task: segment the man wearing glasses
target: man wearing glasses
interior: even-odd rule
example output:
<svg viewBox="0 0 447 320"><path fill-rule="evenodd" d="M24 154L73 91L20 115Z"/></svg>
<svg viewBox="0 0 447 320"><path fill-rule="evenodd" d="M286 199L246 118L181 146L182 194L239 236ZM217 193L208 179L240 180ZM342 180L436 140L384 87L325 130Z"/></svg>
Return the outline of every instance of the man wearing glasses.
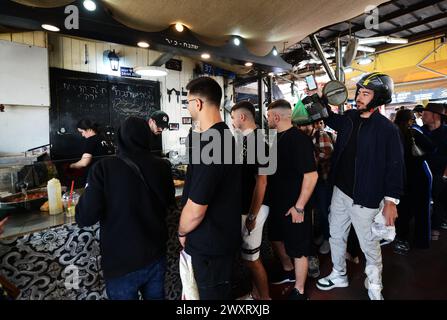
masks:
<svg viewBox="0 0 447 320"><path fill-rule="evenodd" d="M230 130L222 120L220 112L220 108L222 97L222 89L216 81L207 77L201 77L191 81L187 86L188 94L188 110L191 115L194 126L188 138L188 143L190 158L183 195L183 208L180 219L178 231L179 242L191 259L191 264L198 290L200 300L226 300L232 298L231 285L233 260L241 245L241 215L242 211L241 194L241 167L232 161L233 149L235 142Z"/></svg>

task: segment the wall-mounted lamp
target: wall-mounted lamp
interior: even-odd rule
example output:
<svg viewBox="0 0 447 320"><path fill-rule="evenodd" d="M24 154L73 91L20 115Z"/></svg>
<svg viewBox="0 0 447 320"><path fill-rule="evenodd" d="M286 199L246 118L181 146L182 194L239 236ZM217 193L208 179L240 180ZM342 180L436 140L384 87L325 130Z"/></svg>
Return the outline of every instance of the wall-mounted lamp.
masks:
<svg viewBox="0 0 447 320"><path fill-rule="evenodd" d="M116 54L115 50L113 50L108 52L107 56L110 62L110 64L112 71L118 71L119 69L119 60L120 60L118 55Z"/></svg>

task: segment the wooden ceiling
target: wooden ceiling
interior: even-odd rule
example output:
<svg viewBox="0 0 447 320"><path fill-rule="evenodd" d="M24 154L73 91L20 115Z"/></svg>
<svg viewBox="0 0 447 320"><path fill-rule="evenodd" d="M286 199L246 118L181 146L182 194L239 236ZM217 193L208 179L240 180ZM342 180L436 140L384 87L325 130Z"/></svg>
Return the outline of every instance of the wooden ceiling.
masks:
<svg viewBox="0 0 447 320"><path fill-rule="evenodd" d="M101 2L110 10L115 19L129 27L150 32L163 30L173 23L180 22L188 27L203 40L213 45L221 44L227 40L230 35L239 35L247 40L247 47L256 55L266 55L275 44L279 50L292 45L303 39L308 35L326 26L350 19L364 13L365 9L368 5L378 5L387 1L381 0L247 0L114 0L102 0ZM19 3L37 7L52 7L66 5L72 2L71 0L14 0Z"/></svg>

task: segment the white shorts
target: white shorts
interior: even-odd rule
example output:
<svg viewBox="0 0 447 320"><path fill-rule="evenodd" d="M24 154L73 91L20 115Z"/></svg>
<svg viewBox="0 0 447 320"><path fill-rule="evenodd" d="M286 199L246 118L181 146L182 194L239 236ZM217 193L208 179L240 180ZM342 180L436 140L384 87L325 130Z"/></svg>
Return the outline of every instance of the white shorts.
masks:
<svg viewBox="0 0 447 320"><path fill-rule="evenodd" d="M245 224L248 215L242 215L242 243L241 254L243 259L249 261L255 261L259 259L262 240L263 230L264 225L269 213L269 206L262 205L257 215L255 228L249 234Z"/></svg>

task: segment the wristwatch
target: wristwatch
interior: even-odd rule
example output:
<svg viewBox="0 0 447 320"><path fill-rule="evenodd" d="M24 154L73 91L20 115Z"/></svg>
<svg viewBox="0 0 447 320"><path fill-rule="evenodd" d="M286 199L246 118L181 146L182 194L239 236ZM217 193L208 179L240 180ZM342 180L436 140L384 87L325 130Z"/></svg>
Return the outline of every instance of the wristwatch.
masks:
<svg viewBox="0 0 447 320"><path fill-rule="evenodd" d="M252 214L248 214L247 219L250 221L254 221L256 218L256 216Z"/></svg>
<svg viewBox="0 0 447 320"><path fill-rule="evenodd" d="M385 197L384 200L387 201L393 202L396 206L397 205L400 203L400 200L395 198L389 197Z"/></svg>
<svg viewBox="0 0 447 320"><path fill-rule="evenodd" d="M305 211L304 213L304 209L297 208L295 205L294 207L298 214L300 214L304 215Z"/></svg>

